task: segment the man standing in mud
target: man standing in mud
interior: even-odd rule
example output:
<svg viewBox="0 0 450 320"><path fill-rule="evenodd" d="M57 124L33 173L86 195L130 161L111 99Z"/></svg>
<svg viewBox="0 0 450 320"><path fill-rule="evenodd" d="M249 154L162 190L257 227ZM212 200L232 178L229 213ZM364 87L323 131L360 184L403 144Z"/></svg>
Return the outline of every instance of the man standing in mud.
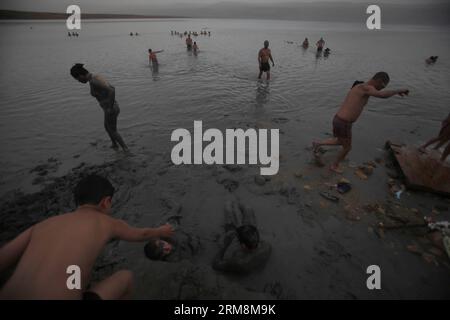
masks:
<svg viewBox="0 0 450 320"><path fill-rule="evenodd" d="M120 145L124 151L129 151L121 136L117 131L117 120L120 110L117 102L115 99L115 88L99 75L94 75L88 72L83 66L83 64L75 64L70 71L71 75L77 80L82 83L89 83L90 87L91 95L97 99L101 107L104 111L104 126L112 142L111 148L118 149L118 145Z"/></svg>
<svg viewBox="0 0 450 320"><path fill-rule="evenodd" d="M135 228L130 226L122 220L115 219L110 216L112 198L114 193L114 188L108 180L96 175L91 175L84 178L79 182L74 191L75 202L78 207L74 212L58 215L45 220L31 227L0 249L0 275L11 274L0 290L0 299L79 299L88 300L111 299L127 299L132 297L132 273L127 270L121 270L93 286L89 284L92 269L95 261L105 245L112 240L121 240L133 242L146 241L154 237L170 237L174 234L171 226L165 225L158 228ZM68 285L70 274L67 269L72 266L79 267L80 288L70 289Z"/></svg>
<svg viewBox="0 0 450 320"><path fill-rule="evenodd" d="M318 147L330 145L341 145L343 148L334 162L329 169L338 173L343 173L339 168L340 161L343 161L352 148L352 124L358 119L362 112L370 97L384 98L388 98L398 94L401 96L408 95L409 91L405 89L397 90L382 90L388 85L390 78L386 72L377 72L370 81L364 82L357 81L352 87L333 120L333 133L334 137L320 142L313 141L313 149L315 153Z"/></svg>
<svg viewBox="0 0 450 320"><path fill-rule="evenodd" d="M271 50L269 48L269 41L265 39L264 44L264 48L261 49L258 54L258 60L260 71L258 78L259 79L261 79L263 72L267 72L267 80L270 80L270 68L269 59L272 63L272 66L274 66L274 62L273 58L271 54Z"/></svg>

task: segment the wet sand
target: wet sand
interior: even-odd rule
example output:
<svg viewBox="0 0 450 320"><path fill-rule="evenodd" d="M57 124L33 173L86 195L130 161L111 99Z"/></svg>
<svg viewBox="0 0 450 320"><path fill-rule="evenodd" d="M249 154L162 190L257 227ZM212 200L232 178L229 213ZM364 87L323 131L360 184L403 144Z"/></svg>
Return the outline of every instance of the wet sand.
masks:
<svg viewBox="0 0 450 320"><path fill-rule="evenodd" d="M167 221L177 223L177 237L181 236L184 253L169 261L151 262L143 254L144 243L113 242L105 248L93 271L93 281L100 279L118 269L127 268L135 272L136 286L135 299L376 299L405 298L422 299L450 297L449 277L450 265L449 258L434 240L426 227L405 227L423 222L423 216L433 216L437 221L450 220L450 200L442 197L406 190L398 200L390 191L390 186L400 185L387 153L381 151L366 153L361 162L346 161L344 175L331 174L326 168L318 166L306 143L297 143L298 148L281 146L281 168L278 175L261 179L257 166L173 166L168 153L149 155L122 156L100 165L79 164L63 175L57 174L60 161L52 158L30 170L30 178L40 191L24 194L17 191L7 192L1 199L1 242L7 241L29 226L50 216L74 209L71 191L81 175L94 172L107 176L118 190L113 200L114 216L137 226L156 226ZM272 244L272 255L264 268L246 276L233 276L214 271L211 266L223 228L225 201L235 199L254 208L262 239ZM380 265L382 274L381 290L369 291L366 286L366 268L373 264ZM276 118L266 122L247 123L248 127L277 127L287 132L289 121ZM332 186L344 178L352 184L352 190L341 196ZM326 164L337 154L331 149L322 151L321 158ZM331 201L320 195L323 191L339 197L339 202ZM107 140L99 142L99 148L106 148ZM379 228L381 222L385 228Z"/></svg>

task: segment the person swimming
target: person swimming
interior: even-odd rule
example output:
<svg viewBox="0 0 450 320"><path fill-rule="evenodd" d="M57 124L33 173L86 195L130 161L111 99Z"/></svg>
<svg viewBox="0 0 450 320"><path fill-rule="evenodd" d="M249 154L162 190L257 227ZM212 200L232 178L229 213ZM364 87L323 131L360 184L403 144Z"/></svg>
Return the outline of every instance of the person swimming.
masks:
<svg viewBox="0 0 450 320"><path fill-rule="evenodd" d="M193 47L194 54L195 53L197 53L199 49L199 48L196 42L194 42Z"/></svg>
<svg viewBox="0 0 450 320"><path fill-rule="evenodd" d="M124 151L128 151L128 148L117 130L117 119L120 112L120 108L115 98L115 88L99 75L94 75L84 68L84 64L77 63L69 70L73 78L84 84L89 82L91 95L96 98L104 112L104 126L112 142L112 149L118 149L118 145L120 145Z"/></svg>
<svg viewBox="0 0 450 320"><path fill-rule="evenodd" d="M329 48L326 48L324 51L324 55L325 57L329 56L329 55L331 51Z"/></svg>
<svg viewBox="0 0 450 320"><path fill-rule="evenodd" d="M433 64L437 62L438 56L430 56L427 60L426 58L426 63L429 64Z"/></svg>

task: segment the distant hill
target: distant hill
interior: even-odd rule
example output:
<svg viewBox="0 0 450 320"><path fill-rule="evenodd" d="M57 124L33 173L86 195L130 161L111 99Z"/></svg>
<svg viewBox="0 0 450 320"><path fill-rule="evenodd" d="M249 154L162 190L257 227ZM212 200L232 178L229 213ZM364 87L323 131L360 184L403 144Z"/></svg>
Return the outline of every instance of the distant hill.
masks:
<svg viewBox="0 0 450 320"><path fill-rule="evenodd" d="M13 10L0 10L0 19L7 20L56 20L61 19L66 20L70 15L65 13L41 12L15 11ZM81 17L84 19L138 19L161 18L180 18L182 17L168 16L143 15L123 14L83 14L82 12Z"/></svg>

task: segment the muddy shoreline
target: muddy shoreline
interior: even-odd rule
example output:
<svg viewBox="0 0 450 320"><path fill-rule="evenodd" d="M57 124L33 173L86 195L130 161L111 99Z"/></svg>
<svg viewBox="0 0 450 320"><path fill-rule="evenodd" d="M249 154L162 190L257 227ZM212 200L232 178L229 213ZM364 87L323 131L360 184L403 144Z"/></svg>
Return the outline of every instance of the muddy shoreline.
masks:
<svg viewBox="0 0 450 320"><path fill-rule="evenodd" d="M61 177L51 177L59 161L52 158L30 170L34 183L42 189L38 192L26 194L13 190L3 195L0 205L0 243L10 240L30 226L50 216L73 210L72 189L83 175L94 173L107 176L118 190L114 198L114 216L137 226L156 226L167 221L178 221L177 236L182 237L185 245L181 254L171 261L152 262L146 259L143 253L144 244L110 243L99 258L93 270L93 282L115 271L124 268L133 269L136 279L136 299L272 299L337 298L341 299L416 298L450 298L448 284L450 263L445 251L439 244L439 236L420 225L425 215L432 216L437 220L450 220L450 202L447 198L405 190L400 200L394 196L401 182L387 155L358 164L346 163L347 171L342 176L330 175L313 156L304 167L288 167L289 159L282 157L283 170L275 177L260 177L258 167L232 166L177 167L171 164L167 153L158 160L150 162L146 157L125 157L99 165L79 164ZM247 276L233 276L214 271L211 266L222 231L224 202L234 198L253 207L256 211L261 236L275 248L268 264L264 269ZM380 264L383 271L383 291L373 293L365 288L365 268L371 264ZM384 182L378 185L385 189L381 200L366 186L379 180ZM345 194L337 193L335 184L343 181L349 183L353 188ZM328 152L324 150L321 155L326 161Z"/></svg>

